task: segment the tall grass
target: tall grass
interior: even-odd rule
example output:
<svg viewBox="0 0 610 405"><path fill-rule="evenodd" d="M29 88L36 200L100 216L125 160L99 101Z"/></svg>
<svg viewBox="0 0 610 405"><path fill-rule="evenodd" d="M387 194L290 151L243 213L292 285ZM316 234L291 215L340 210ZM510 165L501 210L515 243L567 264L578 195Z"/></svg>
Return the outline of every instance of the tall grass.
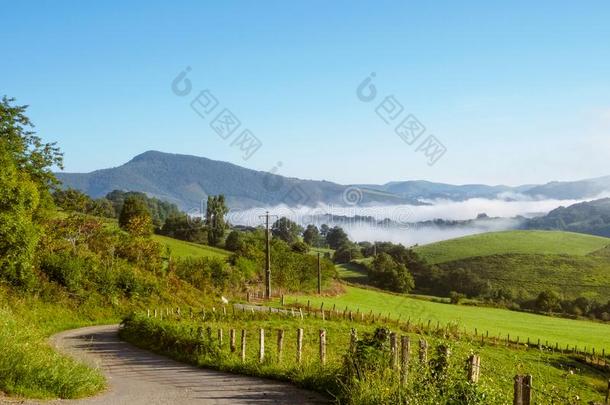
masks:
<svg viewBox="0 0 610 405"><path fill-rule="evenodd" d="M452 332L433 334L424 336L399 330L395 332L411 336L412 345L408 384L401 384L398 373L389 368L387 343L385 349L366 357L367 361L381 355L378 367L367 367L355 377L345 362L350 362L350 328L357 328L359 337L364 341L367 334L371 335L380 325L335 319L322 321L318 318L290 318L262 313L251 314L239 312L225 317L208 313L203 323L199 314L178 319L166 316L163 320L135 314L125 319L121 334L123 338L141 347L193 364L232 372L291 381L301 386L329 394L340 403L354 405L377 404L409 404L413 405L444 404L499 404L512 403L513 377L517 374L532 374L538 390L534 400L539 404L565 404L578 403L577 396L583 400L601 400L606 381L604 374L578 362L564 354L484 345L466 338L459 338ZM477 385L467 382L465 365L467 357L474 352L480 354L482 359L481 379ZM318 349L318 332L321 327L327 331L327 362L323 367L320 363ZM420 363L417 357L417 342L422 336L430 343L429 362ZM303 364L299 365L295 360L297 327L304 330ZM266 330L266 354L262 364L258 359L258 334L260 327ZM284 351L282 359L278 359L276 352L276 332L279 328L285 330ZM441 375L436 370L441 362L438 348L449 345L451 354ZM240 333L243 328L247 334L247 360L242 362L240 356ZM228 335L231 328L237 330L236 352L230 353L228 346ZM223 330L224 338L222 347L217 337L218 328ZM209 326L211 337L206 333Z"/></svg>
<svg viewBox="0 0 610 405"><path fill-rule="evenodd" d="M104 377L99 372L54 351L48 344L44 335L35 327L19 319L7 308L0 308L0 347L2 351L0 358L0 390L12 395L39 398L78 398L93 394L104 388L105 384Z"/></svg>

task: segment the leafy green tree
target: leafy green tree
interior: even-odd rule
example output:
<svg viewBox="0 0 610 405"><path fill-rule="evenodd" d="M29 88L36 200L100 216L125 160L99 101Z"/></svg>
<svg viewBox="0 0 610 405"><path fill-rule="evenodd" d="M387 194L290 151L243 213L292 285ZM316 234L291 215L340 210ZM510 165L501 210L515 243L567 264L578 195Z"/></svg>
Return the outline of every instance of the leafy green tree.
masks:
<svg viewBox="0 0 610 405"><path fill-rule="evenodd" d="M372 283L380 288L401 293L406 293L412 290L415 286L415 284L412 276L404 265L396 262L388 253L380 253L375 258L372 263L369 273L369 277Z"/></svg>
<svg viewBox="0 0 610 405"><path fill-rule="evenodd" d="M134 196L130 196L125 199L119 218L119 224L121 228L129 232L136 232L139 234L148 234L152 233L152 223L149 211L145 203L141 198ZM148 230L141 227L149 226Z"/></svg>
<svg viewBox="0 0 610 405"><path fill-rule="evenodd" d="M321 239L319 230L318 229L315 225L311 224L309 225L308 225L303 233L303 241L308 245L316 247L320 245L320 239Z"/></svg>
<svg viewBox="0 0 610 405"><path fill-rule="evenodd" d="M538 310L546 312L552 312L556 311L560 309L561 299L560 295L557 292L548 290L550 291L542 291L538 296L535 303Z"/></svg>
<svg viewBox="0 0 610 405"><path fill-rule="evenodd" d="M242 243L241 237L239 231L234 230L230 232L225 241L225 247L226 249L234 252L240 249L240 247Z"/></svg>
<svg viewBox="0 0 610 405"><path fill-rule="evenodd" d="M155 228L160 229L169 217L183 214L176 205L171 203L154 198L148 197L145 193L133 191L126 192L119 190L114 190L107 194L105 198L109 200L112 204L116 213L120 213L122 211L122 207L126 199L134 196L139 198L145 202Z"/></svg>
<svg viewBox="0 0 610 405"><path fill-rule="evenodd" d="M24 173L37 186L40 197L45 199L49 197L49 188L59 183L52 171L53 165L63 169L63 161L62 154L54 143L45 143L30 129L34 126L25 114L27 106L13 106L15 99L4 96L0 104L0 138L3 142L3 153L6 154L6 159L12 162L17 172Z"/></svg>
<svg viewBox="0 0 610 405"><path fill-rule="evenodd" d="M217 196L208 196L205 222L208 234L208 244L212 246L217 246L221 241L228 226L224 216L228 213L228 209L225 203L224 195L219 195Z"/></svg>
<svg viewBox="0 0 610 405"><path fill-rule="evenodd" d="M91 202L91 198L85 194L73 188L69 188L64 190L56 190L53 194L53 199L56 205L66 211L86 212L88 206Z"/></svg>
<svg viewBox="0 0 610 405"><path fill-rule="evenodd" d="M341 246L345 244L349 243L349 239L346 233L341 227L336 226L330 229L329 229L326 235L326 241L331 249L337 249Z"/></svg>
<svg viewBox="0 0 610 405"><path fill-rule="evenodd" d="M362 258L361 250L358 246L350 242L347 242L338 247L335 252L332 260L336 263L348 263L352 260Z"/></svg>
<svg viewBox="0 0 610 405"><path fill-rule="evenodd" d="M289 244L292 244L299 240L299 236L303 229L297 224L289 219L285 217L281 217L273 224L271 229L273 236L280 239Z"/></svg>
<svg viewBox="0 0 610 405"><path fill-rule="evenodd" d="M15 163L13 155L6 139L0 137L0 200L0 276L14 285L22 286L28 288L33 284L34 278L32 264L34 260L35 250L40 234L39 228L35 222L34 218L39 202L39 196L37 184L31 178L27 171L19 170Z"/></svg>
<svg viewBox="0 0 610 405"><path fill-rule="evenodd" d="M328 225L326 224L322 224L320 228L320 233L321 237L326 238L327 235L330 229Z"/></svg>
<svg viewBox="0 0 610 405"><path fill-rule="evenodd" d="M104 198L100 198L98 199L92 200L87 204L86 211L89 214L96 216L110 218L116 218L116 213L112 204L108 199Z"/></svg>
<svg viewBox="0 0 610 405"><path fill-rule="evenodd" d="M194 217L189 218L186 214L175 215L171 214L165 221L162 227L157 231L159 234L168 236L177 239L203 244L207 243L207 233L202 219Z"/></svg>

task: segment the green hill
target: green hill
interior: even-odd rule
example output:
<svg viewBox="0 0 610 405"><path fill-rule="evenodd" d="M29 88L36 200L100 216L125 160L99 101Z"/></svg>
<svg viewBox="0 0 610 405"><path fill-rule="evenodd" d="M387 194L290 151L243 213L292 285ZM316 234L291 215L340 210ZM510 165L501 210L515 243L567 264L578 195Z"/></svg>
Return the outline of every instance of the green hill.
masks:
<svg viewBox="0 0 610 405"><path fill-rule="evenodd" d="M610 245L610 239L602 237L559 231L519 231L494 232L468 236L417 247L416 251L424 257L431 263L435 264L481 256L486 256L502 254L563 254L579 256L583 256Z"/></svg>
<svg viewBox="0 0 610 405"><path fill-rule="evenodd" d="M189 242L179 240L160 235L153 235L153 239L162 244L165 248L169 247L172 254L178 257L210 257L225 258L227 257L232 253L226 250L205 245Z"/></svg>
<svg viewBox="0 0 610 405"><path fill-rule="evenodd" d="M447 272L459 269L468 269L486 282L493 289L511 290L515 297L532 298L538 295L541 291L550 290L558 292L563 299L575 299L579 297L583 297L605 303L610 297L610 260L593 254L585 256L571 255L529 254L499 254L495 255L473 257L439 264L440 269Z"/></svg>

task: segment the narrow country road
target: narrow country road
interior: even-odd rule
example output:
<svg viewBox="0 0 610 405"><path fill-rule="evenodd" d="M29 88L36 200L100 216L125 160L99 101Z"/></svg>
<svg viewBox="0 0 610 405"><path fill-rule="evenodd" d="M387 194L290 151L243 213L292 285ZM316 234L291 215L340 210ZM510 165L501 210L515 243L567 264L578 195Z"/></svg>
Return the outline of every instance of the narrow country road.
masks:
<svg viewBox="0 0 610 405"><path fill-rule="evenodd" d="M54 336L51 341L59 350L102 370L107 378L109 387L107 391L95 397L81 400L67 401L51 401L50 404L121 404L142 405L165 404L317 404L328 403L327 399L316 393L297 388L291 384L258 378L237 375L193 367L135 347L119 339L118 334L118 325L90 327L67 331Z"/></svg>

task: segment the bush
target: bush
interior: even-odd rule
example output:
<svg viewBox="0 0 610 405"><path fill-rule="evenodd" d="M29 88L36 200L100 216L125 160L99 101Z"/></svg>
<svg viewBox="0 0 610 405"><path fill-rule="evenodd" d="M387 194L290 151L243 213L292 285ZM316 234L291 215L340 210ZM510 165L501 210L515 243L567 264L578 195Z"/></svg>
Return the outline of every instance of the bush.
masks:
<svg viewBox="0 0 610 405"><path fill-rule="evenodd" d="M466 298L466 297L464 294L456 292L457 291L451 291L449 294L450 302L453 304L459 304L462 300Z"/></svg>
<svg viewBox="0 0 610 405"><path fill-rule="evenodd" d="M65 287L69 292L78 292L82 287L83 275L83 271L89 267L89 263L77 256L63 252L48 255L42 259L40 270L51 280Z"/></svg>

